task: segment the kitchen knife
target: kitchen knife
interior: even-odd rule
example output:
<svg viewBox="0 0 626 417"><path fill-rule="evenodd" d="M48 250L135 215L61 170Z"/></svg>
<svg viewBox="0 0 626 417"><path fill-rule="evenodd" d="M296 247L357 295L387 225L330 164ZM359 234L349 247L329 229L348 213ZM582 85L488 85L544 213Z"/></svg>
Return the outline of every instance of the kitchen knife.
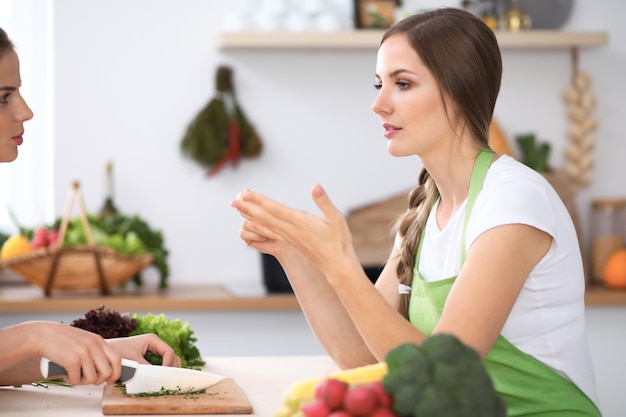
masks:
<svg viewBox="0 0 626 417"><path fill-rule="evenodd" d="M122 359L122 374L120 378L121 382L125 384L127 394L154 393L166 390L184 392L200 391L218 383L226 378L210 373L191 369L145 364L139 364L138 362L126 359ZM44 379L53 376L67 375L66 370L61 366L53 362L46 358L42 358L40 364L40 369Z"/></svg>

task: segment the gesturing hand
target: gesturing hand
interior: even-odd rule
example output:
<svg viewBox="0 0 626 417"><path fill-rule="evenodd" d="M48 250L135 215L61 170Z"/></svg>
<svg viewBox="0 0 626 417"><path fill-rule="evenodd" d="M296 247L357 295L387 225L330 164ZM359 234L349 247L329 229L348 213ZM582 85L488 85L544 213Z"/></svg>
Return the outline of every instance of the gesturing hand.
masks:
<svg viewBox="0 0 626 417"><path fill-rule="evenodd" d="M351 234L342 213L333 205L328 196L320 185L315 185L312 190L312 196L315 203L323 215L317 216L288 207L260 194L245 189L231 205L238 210L245 219L242 225L241 237L249 245L256 248L270 250L274 247L286 244L295 248L322 271L331 271L340 267L347 261L353 261L356 257L352 244Z"/></svg>

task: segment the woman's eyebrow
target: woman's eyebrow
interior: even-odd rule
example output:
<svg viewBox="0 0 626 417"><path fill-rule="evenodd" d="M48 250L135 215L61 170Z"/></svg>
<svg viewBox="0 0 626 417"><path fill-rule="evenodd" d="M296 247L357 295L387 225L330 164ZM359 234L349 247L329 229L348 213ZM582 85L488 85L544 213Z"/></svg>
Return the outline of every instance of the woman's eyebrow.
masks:
<svg viewBox="0 0 626 417"><path fill-rule="evenodd" d="M401 69L403 68L399 69L398 69L390 73L390 76L393 77L405 72L410 74L414 74L413 72L406 69Z"/></svg>
<svg viewBox="0 0 626 417"><path fill-rule="evenodd" d="M16 87L8 86L2 86L1 88L0 86L0 91L16 91L17 89Z"/></svg>
<svg viewBox="0 0 626 417"><path fill-rule="evenodd" d="M415 73L406 69L401 68L396 70L395 70L388 74L390 75L387 75L391 78L392 77L398 76L399 74L404 73L415 74ZM381 78L377 73L376 76L376 77Z"/></svg>

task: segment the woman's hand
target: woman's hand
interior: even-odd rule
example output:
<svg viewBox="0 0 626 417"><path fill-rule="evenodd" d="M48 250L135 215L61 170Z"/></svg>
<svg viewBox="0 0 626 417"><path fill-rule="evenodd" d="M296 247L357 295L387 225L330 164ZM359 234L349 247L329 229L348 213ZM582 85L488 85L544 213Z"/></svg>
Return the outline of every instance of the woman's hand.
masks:
<svg viewBox="0 0 626 417"><path fill-rule="evenodd" d="M162 358L162 366L168 366L181 367L181 361L172 348L155 334L143 334L134 336L109 339L105 340L112 349L119 355L124 358L133 360L144 364L148 363L144 357L147 352L152 352Z"/></svg>
<svg viewBox="0 0 626 417"><path fill-rule="evenodd" d="M60 323L48 321L29 321L5 328L0 330L0 385L17 385L41 380L42 376L39 367L40 358L44 357L60 365L66 370L65 381L72 385L84 385L88 384L99 385L105 382L114 385L121 375L121 358L127 358L143 363L147 363L142 356L148 351L161 356L165 366L180 366L180 360L169 346L154 334L149 334L123 338L104 340L101 336L85 330Z"/></svg>
<svg viewBox="0 0 626 417"><path fill-rule="evenodd" d="M296 249L283 240L271 239L261 235L257 232L253 223L240 212L244 218L241 225L240 232L240 238L249 246L263 253L272 255L280 261L282 259L294 259L301 256ZM244 201L244 192L237 194L237 201ZM232 204L232 207L236 206L236 202Z"/></svg>
<svg viewBox="0 0 626 417"><path fill-rule="evenodd" d="M248 245L275 256L280 259L280 251L290 246L296 249L323 272L330 272L344 265L347 259L353 262L356 257L352 244L351 234L342 213L334 206L321 186L316 184L312 191L313 200L323 213L321 217L288 207L259 194L245 189L231 205L237 209L244 218L240 235Z"/></svg>
<svg viewBox="0 0 626 417"><path fill-rule="evenodd" d="M81 329L59 323L49 322L29 322L22 325L24 330L20 333L32 338L39 353L36 358L45 357L62 366L67 371L66 382L73 385L80 385L91 384L98 385L104 382L114 384L119 378L121 374L121 355L107 344L101 336Z"/></svg>

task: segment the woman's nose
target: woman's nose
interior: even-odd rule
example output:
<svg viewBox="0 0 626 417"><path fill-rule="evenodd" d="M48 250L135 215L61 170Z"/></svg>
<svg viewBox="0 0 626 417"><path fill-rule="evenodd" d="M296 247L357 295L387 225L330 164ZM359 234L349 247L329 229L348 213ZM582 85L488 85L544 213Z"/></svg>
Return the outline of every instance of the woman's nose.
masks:
<svg viewBox="0 0 626 417"><path fill-rule="evenodd" d="M383 95L380 90L378 94L372 104L371 108L374 113L378 115L387 114L389 114L391 110L389 105L386 102Z"/></svg>
<svg viewBox="0 0 626 417"><path fill-rule="evenodd" d="M18 110L16 113L16 119L21 122L27 121L32 119L34 115L33 112L28 105L25 100L21 97L21 102Z"/></svg>

